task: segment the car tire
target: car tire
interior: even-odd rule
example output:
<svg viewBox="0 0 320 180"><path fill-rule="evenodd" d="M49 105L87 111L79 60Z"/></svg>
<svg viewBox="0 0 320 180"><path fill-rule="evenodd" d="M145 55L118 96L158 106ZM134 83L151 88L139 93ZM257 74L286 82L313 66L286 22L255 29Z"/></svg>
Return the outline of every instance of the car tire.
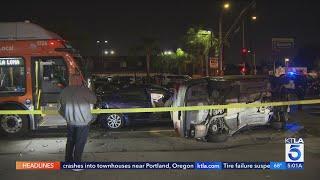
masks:
<svg viewBox="0 0 320 180"><path fill-rule="evenodd" d="M226 142L228 138L228 134L224 133L220 133L222 134L209 134L207 137L207 141L209 142L218 143L222 142Z"/></svg>
<svg viewBox="0 0 320 180"><path fill-rule="evenodd" d="M271 125L271 127L277 130L279 130L284 129L285 125L285 123L283 122L272 122Z"/></svg>
<svg viewBox="0 0 320 180"><path fill-rule="evenodd" d="M100 122L103 127L109 129L119 129L123 127L124 127L124 119L122 115L120 114L106 114L108 115L104 115L100 118Z"/></svg>
<svg viewBox="0 0 320 180"><path fill-rule="evenodd" d="M28 117L25 115L1 115L0 118L0 134L7 137L12 138L22 137L26 134L28 133L29 129L28 121Z"/></svg>

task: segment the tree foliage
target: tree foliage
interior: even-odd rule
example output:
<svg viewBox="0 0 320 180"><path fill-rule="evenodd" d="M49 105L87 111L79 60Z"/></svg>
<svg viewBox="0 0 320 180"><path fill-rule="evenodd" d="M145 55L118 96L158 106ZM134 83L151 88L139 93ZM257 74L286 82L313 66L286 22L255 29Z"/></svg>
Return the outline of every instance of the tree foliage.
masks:
<svg viewBox="0 0 320 180"><path fill-rule="evenodd" d="M163 52L157 56L157 57L153 63L152 64L153 69L157 69L159 73L167 73L171 72L181 74L184 61L187 60L188 56L181 48L179 48L174 52L169 53L171 54L167 54Z"/></svg>
<svg viewBox="0 0 320 180"><path fill-rule="evenodd" d="M211 56L214 56L214 54L218 54L218 39L214 37L214 34L210 31L204 30L200 27L196 27L198 28L189 28L184 38L184 47L185 51L189 54L189 58L191 59L193 63L193 67L201 67L197 69L200 70L200 74L204 73L203 72L203 65L205 61L209 54L211 54Z"/></svg>

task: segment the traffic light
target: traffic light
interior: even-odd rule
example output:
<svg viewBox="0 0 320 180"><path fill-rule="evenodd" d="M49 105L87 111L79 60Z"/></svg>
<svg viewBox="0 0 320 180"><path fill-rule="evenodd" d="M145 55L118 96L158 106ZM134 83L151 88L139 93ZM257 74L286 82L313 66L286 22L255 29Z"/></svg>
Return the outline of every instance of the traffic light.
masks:
<svg viewBox="0 0 320 180"><path fill-rule="evenodd" d="M241 54L243 57L247 56L248 52L248 49L246 48L242 48L241 50Z"/></svg>
<svg viewBox="0 0 320 180"><path fill-rule="evenodd" d="M241 67L240 72L244 74L246 73L246 67Z"/></svg>
<svg viewBox="0 0 320 180"><path fill-rule="evenodd" d="M244 62L240 64L239 63L240 70L240 74L245 75L246 74L248 70L246 66L246 63Z"/></svg>

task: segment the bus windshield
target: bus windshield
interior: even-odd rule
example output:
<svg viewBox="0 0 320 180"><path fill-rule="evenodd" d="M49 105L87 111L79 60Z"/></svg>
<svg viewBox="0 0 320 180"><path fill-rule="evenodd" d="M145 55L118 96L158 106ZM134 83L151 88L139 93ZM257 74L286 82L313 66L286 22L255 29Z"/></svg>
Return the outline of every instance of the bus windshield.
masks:
<svg viewBox="0 0 320 180"><path fill-rule="evenodd" d="M0 96L22 95L25 93L25 73L24 60L21 58L13 58L9 57L5 58L1 57L3 58L0 58Z"/></svg>

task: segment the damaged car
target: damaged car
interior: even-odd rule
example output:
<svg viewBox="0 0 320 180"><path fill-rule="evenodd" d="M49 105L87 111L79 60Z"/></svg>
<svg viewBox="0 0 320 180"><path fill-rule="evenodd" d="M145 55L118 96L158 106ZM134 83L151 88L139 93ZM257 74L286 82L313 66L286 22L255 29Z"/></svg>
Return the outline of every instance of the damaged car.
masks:
<svg viewBox="0 0 320 180"><path fill-rule="evenodd" d="M286 84L272 84L268 76L224 76L222 77L211 77L188 81L181 85L175 93L173 97L172 107L191 106L216 105L224 105L234 103L254 103L278 101L282 101L289 100L290 95ZM267 125L271 125L278 129L283 128L288 118L288 112L290 108L287 106L281 106L277 107L264 107L242 108L219 109L215 109L192 111L173 111L171 115L175 129L181 137L195 138L201 140L212 142L221 142L226 141L228 137L234 134L245 127Z"/></svg>
<svg viewBox="0 0 320 180"><path fill-rule="evenodd" d="M171 97L173 93L169 90L160 86L154 85L130 85L126 87L113 90L106 90L102 93L97 95L98 99L98 108L103 109L109 109L132 108L150 108L163 107L167 106L166 101ZM162 113L130 113L98 114L98 120L103 127L109 129L119 129L128 126L132 124L141 122L144 124L148 123L163 122L170 122L170 115L167 111Z"/></svg>

